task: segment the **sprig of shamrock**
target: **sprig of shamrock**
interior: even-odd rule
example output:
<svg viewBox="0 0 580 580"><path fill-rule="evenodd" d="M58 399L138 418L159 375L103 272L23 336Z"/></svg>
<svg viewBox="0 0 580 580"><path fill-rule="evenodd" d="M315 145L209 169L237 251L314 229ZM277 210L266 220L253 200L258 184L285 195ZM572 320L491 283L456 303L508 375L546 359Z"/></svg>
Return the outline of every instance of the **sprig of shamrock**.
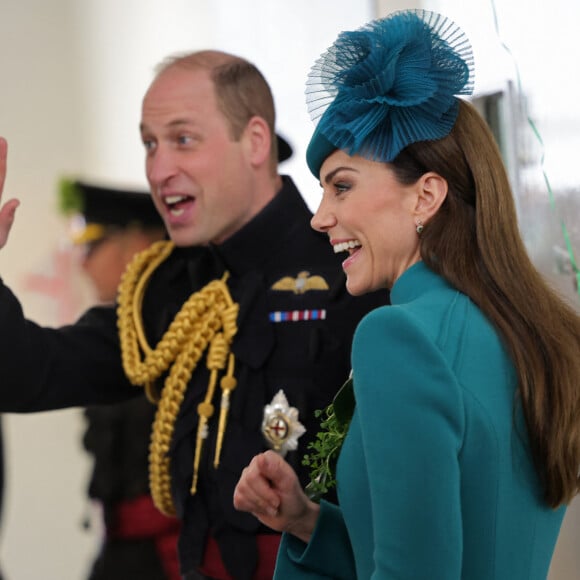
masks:
<svg viewBox="0 0 580 580"><path fill-rule="evenodd" d="M338 418L335 412L334 406L332 402L326 409L315 411L315 417L323 417L320 424L321 428L314 440L310 442L307 448L312 451L303 457L302 464L310 469L310 481L304 490L313 501L318 501L331 489L336 486L336 464L340 450L347 433L350 420L345 421Z"/></svg>

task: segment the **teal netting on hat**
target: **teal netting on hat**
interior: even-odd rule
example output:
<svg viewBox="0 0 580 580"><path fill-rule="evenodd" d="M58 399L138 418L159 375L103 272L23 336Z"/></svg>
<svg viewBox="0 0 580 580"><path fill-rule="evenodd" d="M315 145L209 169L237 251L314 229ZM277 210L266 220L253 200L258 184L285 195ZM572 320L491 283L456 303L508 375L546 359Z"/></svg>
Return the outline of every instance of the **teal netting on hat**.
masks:
<svg viewBox="0 0 580 580"><path fill-rule="evenodd" d="M314 64L308 76L306 91L308 108L311 118L318 123L313 141L320 136L334 147L378 161L391 161L406 146L413 142L443 138L449 133L456 119L458 108L457 95L471 95L473 88L473 56L471 46L466 36L452 21L437 13L421 10L407 10L394 13L384 19L376 20L355 31L342 32L334 43ZM315 151L318 145L311 142Z"/></svg>

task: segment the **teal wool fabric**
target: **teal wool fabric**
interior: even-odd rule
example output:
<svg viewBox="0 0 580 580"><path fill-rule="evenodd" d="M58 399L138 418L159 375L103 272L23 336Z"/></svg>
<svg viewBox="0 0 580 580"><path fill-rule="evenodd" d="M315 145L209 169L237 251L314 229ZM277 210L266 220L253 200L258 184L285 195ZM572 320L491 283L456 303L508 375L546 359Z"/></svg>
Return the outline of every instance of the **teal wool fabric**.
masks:
<svg viewBox="0 0 580 580"><path fill-rule="evenodd" d="M337 468L339 507L323 502L317 527L308 545L285 534L278 557L276 578L410 579L451 580L545 580L565 509L552 510L542 502L542 491L532 464L521 409L514 403L517 383L514 368L496 331L472 302L419 262L402 275L391 292L392 306L379 308L367 315L359 325L353 342L352 361L356 405L350 429L340 454Z"/></svg>

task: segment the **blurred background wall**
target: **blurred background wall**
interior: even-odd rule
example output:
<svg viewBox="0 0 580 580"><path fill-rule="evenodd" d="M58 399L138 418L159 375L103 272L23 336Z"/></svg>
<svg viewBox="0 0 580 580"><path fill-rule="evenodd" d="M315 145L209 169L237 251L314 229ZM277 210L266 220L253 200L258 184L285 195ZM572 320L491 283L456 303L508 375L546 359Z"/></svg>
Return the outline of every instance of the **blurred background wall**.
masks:
<svg viewBox="0 0 580 580"><path fill-rule="evenodd" d="M580 55L573 28L579 22L580 6L569 0L496 0L427 0L420 2L397 0L96 0L2 0L0 7L0 134L9 141L9 171L4 195L22 200L9 244L0 254L0 275L16 291L29 318L50 326L73 321L91 299L66 243L66 225L56 208L57 181L64 174L129 186L144 186L143 156L138 133L141 99L156 65L166 54L204 48L217 48L243 55L256 63L272 85L278 111L278 129L292 144L296 154L282 169L293 176L312 208L317 204L320 188L305 168L304 153L312 128L304 102L304 83L311 64L342 30L357 27L370 19L401 8L418 7L442 12L457 21L472 40L476 59L476 96L501 142L517 194L522 232L538 266L575 305L579 300L572 265L580 234L576 225L579 182L574 156L580 149L580 114L575 104L578 92L575 70ZM77 409L23 416L4 415L7 462L5 507L0 532L0 561L8 580L82 580L101 534L84 495L90 466L81 446L83 418ZM552 567L550 580L573 580L580 577L580 512L575 502L567 515Z"/></svg>

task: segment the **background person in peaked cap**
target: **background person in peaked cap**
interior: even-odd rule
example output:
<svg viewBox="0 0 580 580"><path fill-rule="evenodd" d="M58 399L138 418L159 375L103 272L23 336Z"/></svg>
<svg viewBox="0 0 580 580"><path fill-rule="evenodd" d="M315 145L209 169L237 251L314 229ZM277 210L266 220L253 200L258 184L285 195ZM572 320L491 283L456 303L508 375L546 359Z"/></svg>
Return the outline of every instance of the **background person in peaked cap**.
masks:
<svg viewBox="0 0 580 580"><path fill-rule="evenodd" d="M95 288L98 300L103 303L114 303L121 276L127 264L137 252L166 237L166 231L163 223L151 200L150 194L145 191L133 191L79 181L65 180L60 183L59 197L60 211L69 217L69 230L71 243L83 248L82 266Z"/></svg>
<svg viewBox="0 0 580 580"><path fill-rule="evenodd" d="M94 460L87 496L98 505L97 513L102 514L104 534L102 544L90 570L88 580L124 580L132 578L147 580L175 580L180 578L177 555L178 519L161 514L155 507L149 491L148 463L149 437L156 407L144 395L115 405L89 407L84 411L87 426L83 439L84 447ZM135 255L166 236L166 230L148 192L120 189L80 181L62 180L59 191L60 210L69 218L71 242L82 248L81 266L94 288L99 302L114 305L122 273Z"/></svg>

